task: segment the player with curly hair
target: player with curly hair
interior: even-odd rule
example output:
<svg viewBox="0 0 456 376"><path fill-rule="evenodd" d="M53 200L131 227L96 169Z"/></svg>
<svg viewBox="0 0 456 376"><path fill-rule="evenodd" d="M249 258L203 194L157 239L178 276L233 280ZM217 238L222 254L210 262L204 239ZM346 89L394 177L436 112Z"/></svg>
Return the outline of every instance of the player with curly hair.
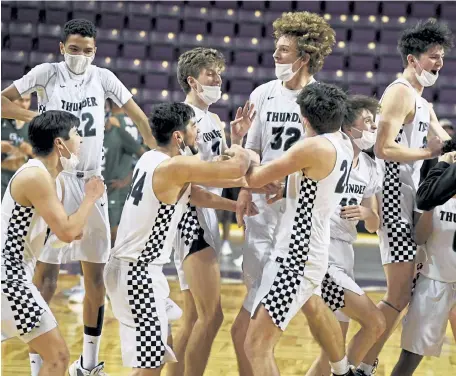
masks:
<svg viewBox="0 0 456 376"><path fill-rule="evenodd" d="M387 87L381 99L381 111L377 118L378 126L378 135L374 149L382 175L382 190L378 195L380 206L381 226L378 232L380 241L381 256L387 282L387 292L378 305L386 319L386 330L366 355L357 372L361 375L371 375L377 358L383 346L395 328L402 312L410 302L417 246L413 234L413 227L416 208L415 199L420 177L420 171L423 161L440 155L445 140L450 138L440 124L433 109L422 96L424 88L431 86L435 83L443 66L444 55L453 45L453 34L445 23L438 22L434 19L427 19L405 30L399 38L398 45L404 68L402 76Z"/></svg>
<svg viewBox="0 0 456 376"><path fill-rule="evenodd" d="M268 163L282 156L291 146L304 137L304 129L300 119L300 110L296 102L298 94L307 85L316 81L313 77L323 66L325 57L329 55L335 42L335 32L325 20L317 14L306 12L283 13L273 24L276 50L273 55L277 79L266 83L255 89L250 96L250 102L254 104L257 115L248 134L245 147L254 151L260 156L262 165ZM248 189L241 189L237 205L237 222L241 226L245 214L250 212L250 205L255 202L260 212L258 216L245 218L245 241L243 249L243 266L244 282L247 288L247 295L239 313L232 327L231 332L241 376L254 374L245 355L244 344L257 287L261 279L263 268L272 250L274 233L277 225L281 202L276 202L269 206L266 194L254 194Z"/></svg>

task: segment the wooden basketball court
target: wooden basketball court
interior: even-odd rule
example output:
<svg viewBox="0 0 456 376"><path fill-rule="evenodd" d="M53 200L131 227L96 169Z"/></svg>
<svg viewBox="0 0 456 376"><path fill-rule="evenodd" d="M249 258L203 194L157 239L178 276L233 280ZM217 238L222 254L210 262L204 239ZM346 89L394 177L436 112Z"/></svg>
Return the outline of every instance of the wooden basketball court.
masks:
<svg viewBox="0 0 456 376"><path fill-rule="evenodd" d="M238 376L235 355L230 336L230 329L233 321L241 305L245 290L243 285L226 283L222 288L222 298L225 320L214 344L205 376ZM290 324L276 350L280 370L283 376L303 376L319 352L319 347L313 339L311 335L304 316L300 313ZM75 360L79 355L82 349L82 335L83 331L82 314L82 305L74 305L70 307L62 291L76 285L78 276L62 275L60 279L57 294L51 306L71 353L71 361ZM106 313L101 346L100 359L106 362L106 372L111 376L123 376L129 374L129 369L121 367L121 356L117 322L108 307ZM441 358L424 358L415 375L420 376L433 376L456 375L456 347L449 325ZM27 347L15 338L2 344L2 376L29 376L30 372ZM397 330L385 347L380 357L380 365L376 376L389 376L398 358L400 351L400 331ZM171 298L182 306L178 283L171 280ZM376 302L382 297L382 293L368 293ZM350 338L358 329L357 324L352 324L349 333ZM173 327L175 332L179 326L179 322L175 322ZM166 375L166 368L162 374Z"/></svg>

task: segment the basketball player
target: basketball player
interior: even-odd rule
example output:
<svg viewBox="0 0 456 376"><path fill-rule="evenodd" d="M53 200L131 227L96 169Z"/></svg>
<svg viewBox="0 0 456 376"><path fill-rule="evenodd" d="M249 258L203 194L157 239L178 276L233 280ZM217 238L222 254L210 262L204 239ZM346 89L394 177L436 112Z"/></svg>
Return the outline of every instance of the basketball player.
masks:
<svg viewBox="0 0 456 376"><path fill-rule="evenodd" d="M123 108L138 127L148 145L153 145L153 138L145 115L135 103L131 94L111 71L91 65L96 52L96 28L91 22L81 19L75 19L65 23L60 50L66 61L58 63L47 63L36 66L27 74L2 92L2 117L30 121L37 113L25 110L11 102L24 95L33 92L37 92L40 113L49 110L62 110L72 113L81 120L79 130L84 140L81 151L80 162L72 171L64 171L61 176L64 183L64 205L67 211L72 212L78 207L84 196L83 184L85 179L100 174L104 133L104 111L105 99L109 97ZM101 332L103 323L105 291L103 280L103 267L109 256L110 236L107 203L107 198L103 197L92 211L88 225L84 230L82 240L63 248L61 252L57 252L47 243L35 271L34 282L49 302L55 290L60 264L67 261L82 261L82 266L86 293L84 301L84 335L82 356L70 368L70 376L86 376L97 366Z"/></svg>
<svg viewBox="0 0 456 376"><path fill-rule="evenodd" d="M18 121L10 119L1 119L1 147L2 151L1 156L1 195L2 199L10 179L18 169L27 162L28 158L33 156L30 144L28 142L28 124L22 121ZM30 108L31 100L30 94L15 101L20 107L27 110Z"/></svg>
<svg viewBox="0 0 456 376"><path fill-rule="evenodd" d="M287 176L285 199L281 202L282 212L277 225L273 249L265 266L252 308L252 318L247 330L245 350L253 375L271 376L280 375L274 357L274 348L291 319L302 309L306 316L313 335L327 353L335 375L352 375L345 354L342 333L335 317L320 296L320 287L328 266L328 250L330 239L330 218L340 201L347 184L353 159L353 149L349 138L339 130L347 113L346 104L347 96L342 90L332 85L314 83L304 87L297 99L307 138L298 142L280 157L260 167L254 167L246 177L249 186L256 187Z"/></svg>
<svg viewBox="0 0 456 376"><path fill-rule="evenodd" d="M174 341L174 348L179 363L171 365L168 371L171 376L193 375L202 375L206 366L213 341L223 321L223 316L220 299L220 273L218 259L221 244L217 217L214 209L189 207L186 223L181 225L176 237L174 259L184 300L183 317L183 324ZM184 53L179 57L177 75L180 85L186 96L185 103L193 108L200 133L197 141L199 158L204 161L212 161L218 159L227 147L225 139L224 128L218 116L208 110L210 106L221 98L221 74L225 67L224 57L220 52L214 49L198 47ZM236 127L248 129L255 115L253 107L247 104L236 117ZM211 192L220 196L222 192L222 188L206 188ZM230 136L236 136L236 132Z"/></svg>
<svg viewBox="0 0 456 376"><path fill-rule="evenodd" d="M322 67L325 57L329 55L335 42L334 31L326 21L317 14L306 12L295 12L284 14L273 23L276 48L273 57L276 64L276 79L260 86L253 91L250 97L250 103L254 104L258 114L247 136L245 147L254 151L261 157L261 164L266 164L280 157L295 143L304 138L304 129L300 120L300 113L296 98L303 87L315 81L313 77ZM236 353L241 376L253 375L243 349L253 303L256 293L255 280L261 280L261 273L272 249L273 237L281 207L281 202L269 205L265 194L254 194L248 189L241 189L238 200L237 219L238 225L242 225L244 213L248 210L252 199L261 213L255 217L248 217L245 223L245 244L243 250L243 266L244 282L247 288L247 295L231 329L231 333Z"/></svg>
<svg viewBox="0 0 456 376"><path fill-rule="evenodd" d="M372 233L377 232L379 225L378 206L375 194L381 187L375 161L362 151L370 149L375 145L376 133L376 127L374 119L379 107L376 99L361 95L349 96L347 104L348 115L342 128L344 133L350 137L354 151L354 158L349 180L339 204L340 208L331 217L329 257L329 268L322 285L322 296L326 304L335 312L345 339L348 329L350 317L361 325L361 329L353 338L347 349L347 356L350 364L357 366L385 328L385 319L381 312L356 283L354 279L354 255L353 244L357 236L356 226L358 221L364 221L366 229ZM322 351L309 370L306 376L329 376L331 371L326 354Z"/></svg>
<svg viewBox="0 0 456 376"><path fill-rule="evenodd" d="M456 341L456 220L456 196L452 196L447 202L422 213L415 228L415 239L417 244L422 246L417 257L422 264L407 314L404 318L401 343L402 351L399 359L393 371L391 376L412 376L424 356L440 356L447 326L449 319ZM452 152L440 157L438 161L453 163L456 152Z"/></svg>
<svg viewBox="0 0 456 376"><path fill-rule="evenodd" d="M447 25L432 19L419 23L403 32L399 40L398 45L404 67L403 75L386 88L381 100L381 111L378 117L378 135L374 150L383 175L382 191L379 195L381 222L379 233L382 262L385 271L388 289L386 294L378 306L386 317L386 330L366 356L360 366L359 375L371 375L376 360L384 344L396 326L400 314L410 301L416 248L412 235L413 217L415 198L420 176L420 170L423 160L433 158L439 155L443 146L442 141L450 138L440 125L434 111L422 96L423 88L431 86L435 83L443 64L444 53L453 45L453 36Z"/></svg>
<svg viewBox="0 0 456 376"><path fill-rule="evenodd" d="M151 127L158 144L157 148L144 154L135 167L132 186L123 210L115 247L111 253L111 258L105 269L105 281L115 317L120 321L120 330L123 364L134 369L132 376L159 375L165 362L176 361L173 351L166 345L168 325L165 302L169 294L169 288L161 267L169 261L173 242L180 220L186 211L188 201L193 205L214 207L220 209L235 209L235 203L189 183L241 178L250 166L250 157L247 151L237 146L224 152L233 158L216 162L201 161L198 157L187 156L198 151L197 135L200 119L191 106L183 103L159 104L153 108L150 118ZM206 270L198 269L195 273L204 273Z"/></svg>
<svg viewBox="0 0 456 376"><path fill-rule="evenodd" d="M56 192L55 179L58 173L70 167L79 153L81 138L78 133L79 119L72 114L62 111L49 111L32 119L29 129L30 141L36 158L30 160L15 173L9 184L2 203L2 255L1 259L2 315L2 340L15 336L28 345L31 351L38 354L31 360L36 366L32 373L42 376L63 376L66 372L69 360L69 351L59 330L55 319L48 305L32 282L35 265L45 239L48 226L59 239L65 242L71 242L80 236L94 206L104 192L104 185L100 177L91 177L83 186L85 195L78 209L68 216Z"/></svg>

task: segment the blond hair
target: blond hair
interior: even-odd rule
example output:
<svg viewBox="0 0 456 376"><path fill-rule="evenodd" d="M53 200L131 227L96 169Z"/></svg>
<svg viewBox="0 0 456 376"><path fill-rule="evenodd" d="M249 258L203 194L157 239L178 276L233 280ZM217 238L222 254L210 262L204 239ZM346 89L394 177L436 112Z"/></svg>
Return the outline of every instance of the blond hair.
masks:
<svg viewBox="0 0 456 376"><path fill-rule="evenodd" d="M332 51L332 47L335 43L335 32L325 20L317 14L308 12L290 12L284 14L273 23L274 35L276 41L283 36L292 37L296 39L300 56L307 54L310 56L308 67L309 74L313 75L320 71L323 66L324 60Z"/></svg>

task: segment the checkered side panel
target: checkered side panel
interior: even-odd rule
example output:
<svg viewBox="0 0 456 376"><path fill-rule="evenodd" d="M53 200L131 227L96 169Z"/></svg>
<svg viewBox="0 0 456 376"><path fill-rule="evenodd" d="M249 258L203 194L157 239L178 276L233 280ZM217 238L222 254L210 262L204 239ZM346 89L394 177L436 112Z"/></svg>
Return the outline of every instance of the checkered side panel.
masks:
<svg viewBox="0 0 456 376"><path fill-rule="evenodd" d="M344 297L344 289L336 283L332 277L327 272L322 282L321 295L326 304L333 312L345 306Z"/></svg>
<svg viewBox="0 0 456 376"><path fill-rule="evenodd" d="M281 265L269 292L261 301L265 308L267 310L273 321L279 328L283 329L282 326L285 320L291 304L293 300L296 297L297 289L301 281L298 279L298 275L291 270L282 266Z"/></svg>
<svg viewBox="0 0 456 376"><path fill-rule="evenodd" d="M388 243L389 249L391 253L391 263L402 262L412 262L416 256L417 246L413 239L411 225L405 222L400 221L393 223L385 224L386 234L387 232Z"/></svg>
<svg viewBox="0 0 456 376"><path fill-rule="evenodd" d="M418 265L417 263L417 271L416 275L413 280L412 283L411 297L412 296L413 296L416 285L421 273L419 272L421 271L423 267L423 263L419 263Z"/></svg>
<svg viewBox="0 0 456 376"><path fill-rule="evenodd" d="M402 184L399 177L399 168L400 164L397 162L385 161L385 173L383 181L383 200L382 204L383 218L383 223L392 223L401 219L401 209L400 202L401 188ZM403 131L402 127L399 133L395 140L397 142L401 142Z"/></svg>
<svg viewBox="0 0 456 376"><path fill-rule="evenodd" d="M170 222L175 211L175 205L168 205L162 203L159 208L157 216L155 222L148 240L138 260L139 264L143 263L148 264L152 262L159 257L160 257L163 246L164 243L168 234Z"/></svg>
<svg viewBox="0 0 456 376"><path fill-rule="evenodd" d="M128 302L131 309L134 321L136 325L136 344L137 368L159 368L163 363L165 352L165 347L162 341L162 336L160 323L157 312L153 288L152 287L152 280L147 269L147 265L131 263L127 276L127 286Z"/></svg>
<svg viewBox="0 0 456 376"><path fill-rule="evenodd" d="M2 291L5 295L11 307L17 329L20 335L24 335L40 325L41 315L45 312L35 300L31 291L25 286L23 282L26 276L23 264L24 258L24 238L28 233L34 212L33 207L26 207L16 204L13 209L9 223L4 247L2 250L2 262L6 272L5 280L1 282Z"/></svg>
<svg viewBox="0 0 456 376"><path fill-rule="evenodd" d="M201 228L199 224L197 215L196 208L188 203L187 205L187 209L183 215L181 220L178 225L178 230L180 230L182 239L184 239L184 243L188 246L195 240L197 240L200 229Z"/></svg>
<svg viewBox="0 0 456 376"><path fill-rule="evenodd" d="M290 249L284 265L299 275L303 275L305 264L308 258L309 244L311 235L312 217L312 211L316 197L317 187L317 182L303 176L296 214L293 225L291 235L291 240L289 246Z"/></svg>

